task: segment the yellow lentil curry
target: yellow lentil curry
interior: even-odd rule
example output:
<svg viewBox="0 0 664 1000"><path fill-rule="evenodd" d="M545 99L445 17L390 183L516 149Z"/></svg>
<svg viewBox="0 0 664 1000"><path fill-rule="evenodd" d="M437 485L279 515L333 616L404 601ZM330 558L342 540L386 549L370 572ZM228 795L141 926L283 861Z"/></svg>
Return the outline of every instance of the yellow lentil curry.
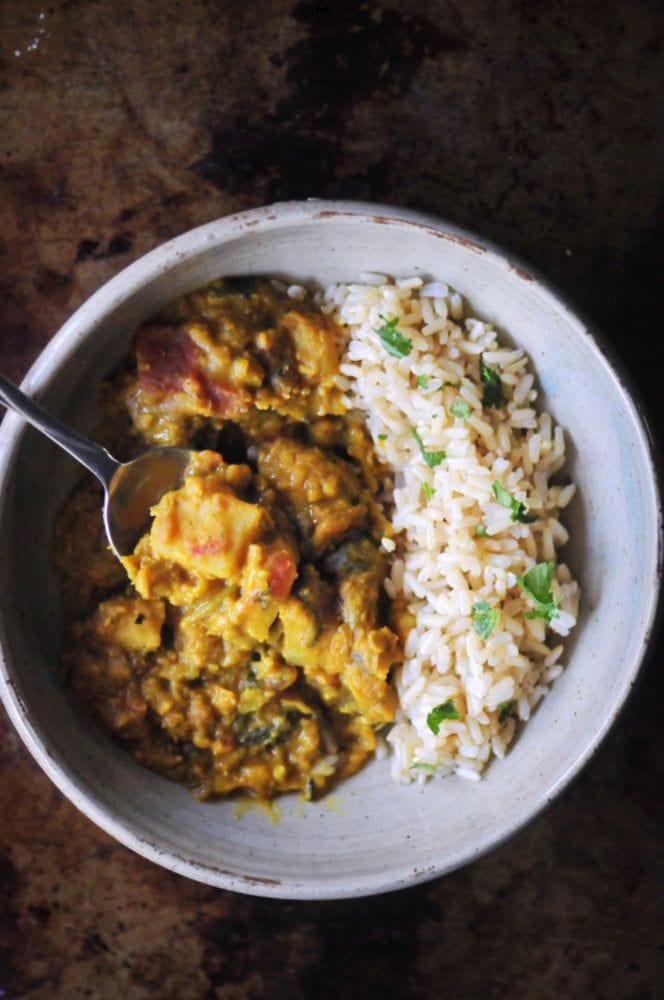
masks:
<svg viewBox="0 0 664 1000"><path fill-rule="evenodd" d="M388 570L380 539L389 530L377 500L386 480L359 415L345 410L336 383L341 347L339 328L306 297L298 302L265 279L225 279L186 295L136 333L131 358L105 387L105 442L125 457L152 445L188 445L197 450L181 488L165 495L153 510L151 526L121 565L108 550L101 521L99 488L87 478L74 490L56 525L55 557L62 574L69 622L62 662L74 692L105 729L124 742L140 763L188 785L201 799L243 789L261 799L296 789L310 799L358 769L374 749L377 731L393 720L396 703L389 672L401 658L399 611L388 601L381 584Z"/></svg>

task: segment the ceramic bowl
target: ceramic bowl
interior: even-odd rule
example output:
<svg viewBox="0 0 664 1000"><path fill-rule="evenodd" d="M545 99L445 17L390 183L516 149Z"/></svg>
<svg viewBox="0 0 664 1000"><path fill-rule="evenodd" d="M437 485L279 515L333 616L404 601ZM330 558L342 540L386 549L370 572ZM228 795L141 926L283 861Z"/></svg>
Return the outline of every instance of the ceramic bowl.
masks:
<svg viewBox="0 0 664 1000"><path fill-rule="evenodd" d="M382 892L433 878L473 860L513 834L551 802L589 758L611 725L634 683L653 623L658 596L661 513L648 435L638 408L602 342L547 284L502 252L447 223L415 213L366 204L310 201L277 205L224 218L180 236L129 266L86 302L51 341L26 378L24 388L84 432L92 430L99 381L126 351L134 329L166 302L222 274L266 273L324 285L372 270L399 277L416 274L443 279L466 296L472 314L489 321L530 355L542 392L541 402L567 431L571 474L580 489L565 518L573 536L564 553L583 589L579 627L567 643L567 668L516 740L506 759L492 763L480 784L453 777L423 786L393 784L387 760L376 760L321 802L306 804L291 796L280 800L278 822L257 808L238 813L237 802L198 803L182 788L138 766L78 709L57 676L56 663L62 620L49 551L54 516L79 471L67 457L10 413L0 428L0 694L25 744L60 790L94 822L131 849L178 873L214 885L259 895L296 898L333 898Z"/></svg>

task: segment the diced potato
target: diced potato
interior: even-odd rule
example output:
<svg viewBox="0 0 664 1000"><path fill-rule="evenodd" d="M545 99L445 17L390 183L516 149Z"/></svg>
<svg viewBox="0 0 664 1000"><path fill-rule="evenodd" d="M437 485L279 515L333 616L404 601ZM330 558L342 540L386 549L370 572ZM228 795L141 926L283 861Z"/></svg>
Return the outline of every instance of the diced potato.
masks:
<svg viewBox="0 0 664 1000"><path fill-rule="evenodd" d="M128 651L143 654L156 650L161 643L161 631L165 618L165 603L161 600L147 600L140 598L117 597L103 602L91 618L90 626L94 634L105 643L117 645Z"/></svg>
<svg viewBox="0 0 664 1000"><path fill-rule="evenodd" d="M314 611L308 608L299 600L295 598L291 598L280 607L279 615L283 628L283 643L282 652L285 660L297 666L303 666L316 662L321 652L313 648L319 637L320 623Z"/></svg>
<svg viewBox="0 0 664 1000"><path fill-rule="evenodd" d="M239 577L246 557L248 546L255 541L269 524L269 516L263 508L240 500L223 484L214 477L191 476L186 479L182 488L165 495L153 510L154 520L150 534L151 548L154 555L182 566L193 574L209 578L229 580Z"/></svg>

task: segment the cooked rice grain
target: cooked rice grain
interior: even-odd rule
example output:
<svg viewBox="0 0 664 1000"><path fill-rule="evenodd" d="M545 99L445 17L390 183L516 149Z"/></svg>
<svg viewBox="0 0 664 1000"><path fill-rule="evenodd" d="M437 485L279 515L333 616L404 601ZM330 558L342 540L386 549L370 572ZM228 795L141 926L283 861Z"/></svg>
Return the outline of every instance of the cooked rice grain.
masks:
<svg viewBox="0 0 664 1000"><path fill-rule="evenodd" d="M503 757L516 731L515 717L524 722L561 670L562 645L549 641L567 634L577 620L579 591L565 564L557 564L552 589L561 604L552 623L524 618L531 608L516 581L537 562L556 559L556 547L567 541L567 532L558 519L559 510L571 501L575 487L550 484L565 461L563 431L531 406L537 395L524 352L500 346L492 326L472 318L463 319L463 299L444 283L413 278L391 282L382 275L363 275L364 284L335 285L324 295L324 305L350 333L340 382L350 404L364 411L375 444L385 434L379 451L395 472L393 527L397 534L397 548L385 589L391 598L402 590L416 622L405 643L406 659L395 680L401 707L389 737L394 778L409 781L453 774L477 781L491 756ZM500 409L483 406L483 387L479 374L480 357L500 374L506 404ZM397 317L399 332L413 343L406 358L395 358L386 352L376 331L386 321ZM511 512L497 502L491 487L496 479L538 519L532 525L511 521ZM484 641L473 631L472 604L485 600L499 615L493 633ZM426 721L430 712L450 699L460 718L443 720L436 735ZM431 469L425 462L411 429L415 427L427 452L444 451L447 457ZM456 399L464 401L472 408L467 419L453 416L449 409ZM384 547L391 552L394 544L385 538ZM487 536L477 537L477 528L486 529Z"/></svg>

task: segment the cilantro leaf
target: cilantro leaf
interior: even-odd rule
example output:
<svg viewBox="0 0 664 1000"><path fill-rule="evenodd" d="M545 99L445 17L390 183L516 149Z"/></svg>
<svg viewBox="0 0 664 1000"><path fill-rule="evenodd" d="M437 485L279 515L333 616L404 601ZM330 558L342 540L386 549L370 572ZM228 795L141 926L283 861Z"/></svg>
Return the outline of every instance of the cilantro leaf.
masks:
<svg viewBox="0 0 664 1000"><path fill-rule="evenodd" d="M412 341L401 334L397 328L398 320L396 317L388 321L381 314L380 318L383 322L383 325L375 330L378 335L385 350L392 356L396 358L401 358L406 357L411 353L412 347Z"/></svg>
<svg viewBox="0 0 664 1000"><path fill-rule="evenodd" d="M480 357L480 378L484 388L482 403L486 406L501 409L505 402L503 392L502 383L498 371L485 363L482 357Z"/></svg>
<svg viewBox="0 0 664 1000"><path fill-rule="evenodd" d="M417 431L413 426L410 429L413 437L419 446L422 457L428 467L432 469L439 465L446 457L446 451L427 451L425 448L421 438Z"/></svg>
<svg viewBox="0 0 664 1000"><path fill-rule="evenodd" d="M387 439L388 435L384 433L382 433L377 435L377 440L383 442Z"/></svg>
<svg viewBox="0 0 664 1000"><path fill-rule="evenodd" d="M487 601L482 600L473 604L471 610L471 617L473 621L473 631L482 639L487 640L492 633L496 625L498 618L498 613L495 609L491 607Z"/></svg>
<svg viewBox="0 0 664 1000"><path fill-rule="evenodd" d="M457 398L450 406L450 412L455 417L465 420L471 415L472 409L469 403L461 398Z"/></svg>
<svg viewBox="0 0 664 1000"><path fill-rule="evenodd" d="M517 699L513 699L502 702L498 705L499 713L498 720L499 724L505 723L512 713L517 704Z"/></svg>
<svg viewBox="0 0 664 1000"><path fill-rule="evenodd" d="M535 610L526 613L525 617L529 619L541 618L548 622L558 615L558 606L560 598L554 600L551 590L551 583L553 578L554 566L553 562L536 563L524 576L517 576L517 582L526 595L535 605Z"/></svg>
<svg viewBox="0 0 664 1000"><path fill-rule="evenodd" d="M515 499L504 489L497 480L492 483L492 491L498 503L502 506L511 511L511 519L513 522L518 521L522 523L532 523L538 519L527 514L524 503Z"/></svg>
<svg viewBox="0 0 664 1000"><path fill-rule="evenodd" d="M427 502L434 496L435 490L426 482L422 482L422 492Z"/></svg>
<svg viewBox="0 0 664 1000"><path fill-rule="evenodd" d="M460 718L458 710L456 708L452 699L448 700L432 709L428 714L427 719L427 725L434 735L438 735L440 724L445 720L456 720Z"/></svg>
<svg viewBox="0 0 664 1000"><path fill-rule="evenodd" d="M483 525L479 525L475 531L475 537L488 537L488 529Z"/></svg>
<svg viewBox="0 0 664 1000"><path fill-rule="evenodd" d="M421 762L417 761L411 765L411 769L417 769L425 771L432 774L435 773L436 769L434 766L425 762Z"/></svg>
<svg viewBox="0 0 664 1000"><path fill-rule="evenodd" d="M492 483L492 491L497 502L502 506L510 510L512 506L512 496L504 489L500 483L497 480Z"/></svg>
<svg viewBox="0 0 664 1000"><path fill-rule="evenodd" d="M428 388L428 379L426 375L419 375L417 378L417 383L418 387L424 389Z"/></svg>

